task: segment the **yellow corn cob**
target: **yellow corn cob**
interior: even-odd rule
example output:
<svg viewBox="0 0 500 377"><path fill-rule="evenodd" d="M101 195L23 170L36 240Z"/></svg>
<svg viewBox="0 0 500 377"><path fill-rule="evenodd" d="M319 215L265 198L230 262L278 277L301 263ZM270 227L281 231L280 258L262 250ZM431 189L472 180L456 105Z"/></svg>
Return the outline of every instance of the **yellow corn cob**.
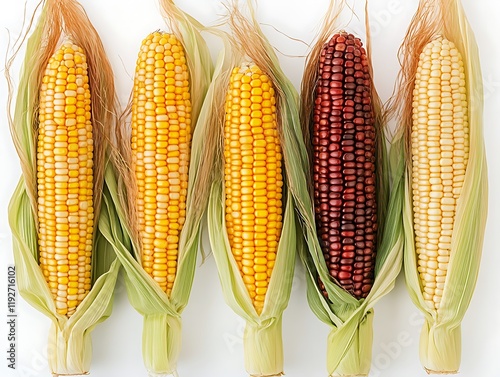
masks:
<svg viewBox="0 0 500 377"><path fill-rule="evenodd" d="M281 166L281 148L277 129L276 102L275 93L270 80L255 64L245 64L233 70L226 101L224 148L225 171L226 223L231 248L256 309L259 314L262 310L275 259L282 226L282 192L283 180Z"/></svg>
<svg viewBox="0 0 500 377"><path fill-rule="evenodd" d="M464 67L461 55L453 43L443 38L438 38L427 45L420 57L413 96L413 122L411 142L412 151L413 201L415 237L418 256L418 268L423 288L424 299L431 308L439 309L447 272L451 248L451 239L455 217L457 201L461 194L469 153L469 131L466 87Z"/></svg>
<svg viewBox="0 0 500 377"><path fill-rule="evenodd" d="M189 74L183 47L176 36L159 32L151 33L143 42L137 63L133 94L132 117L132 143L133 165L138 189L137 198L137 210L142 248L142 263L145 271L153 277L167 294L171 293L176 274L180 231L185 221L191 134L191 111Z"/></svg>
<svg viewBox="0 0 500 377"><path fill-rule="evenodd" d="M50 59L44 75L39 98L39 123L37 153L37 176L40 265L55 300L58 313L70 317L91 288L91 264L94 216L93 209L93 138L91 118L91 102L85 53L80 47L68 42L60 47Z"/></svg>

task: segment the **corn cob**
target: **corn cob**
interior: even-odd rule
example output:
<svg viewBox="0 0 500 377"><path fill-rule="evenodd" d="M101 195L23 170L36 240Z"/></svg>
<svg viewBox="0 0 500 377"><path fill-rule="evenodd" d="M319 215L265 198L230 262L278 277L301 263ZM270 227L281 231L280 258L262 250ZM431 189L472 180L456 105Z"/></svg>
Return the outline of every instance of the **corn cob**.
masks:
<svg viewBox="0 0 500 377"><path fill-rule="evenodd" d="M488 209L488 173L484 141L483 116L484 100L480 56L476 40L460 0L421 0L400 49L401 70L397 90L398 94L389 108L390 113L400 113L400 124L398 148L406 166L405 199L403 203L404 234L405 238L404 259L406 282L413 302L425 315L420 341L420 360L428 374L453 374L459 371L461 360L461 323L471 302L479 273Z"/></svg>
<svg viewBox="0 0 500 377"><path fill-rule="evenodd" d="M280 143L277 130L276 101L274 89L268 76L254 64L244 64L233 69L227 94L224 136L225 188L226 202L226 226L232 251L257 312L261 313L274 264L282 225L282 192L283 180L281 167L282 159Z"/></svg>
<svg viewBox="0 0 500 377"><path fill-rule="evenodd" d="M70 42L65 42L52 56L45 71L39 97L39 121L37 155L37 172L39 236L38 240L41 269L48 283L59 314L71 316L90 290L91 286L91 264L94 221L93 204L93 136L91 118L91 102L86 57L82 49Z"/></svg>
<svg viewBox="0 0 500 377"><path fill-rule="evenodd" d="M373 284L376 249L377 215L375 180L375 139L374 116L372 105L370 72L368 58L360 40L351 34L342 32L333 36L321 52L318 83L316 89L312 136L314 200L318 235L330 275L346 290L357 298L366 297Z"/></svg>
<svg viewBox="0 0 500 377"><path fill-rule="evenodd" d="M143 42L138 58L133 93L132 116L132 154L137 186L137 210L142 251L142 261L143 267L169 296L176 276L180 232L185 221L191 134L191 110L189 76L183 46L174 35L158 32L149 35Z"/></svg>
<svg viewBox="0 0 500 377"><path fill-rule="evenodd" d="M411 138L413 211L414 221L416 251L418 255L418 270L423 289L423 297L430 308L438 309L440 304L446 279L451 249L451 241L457 201L461 194L469 153L469 134L467 93L463 61L459 52L452 42L440 37L426 45L420 56L413 95L413 121Z"/></svg>

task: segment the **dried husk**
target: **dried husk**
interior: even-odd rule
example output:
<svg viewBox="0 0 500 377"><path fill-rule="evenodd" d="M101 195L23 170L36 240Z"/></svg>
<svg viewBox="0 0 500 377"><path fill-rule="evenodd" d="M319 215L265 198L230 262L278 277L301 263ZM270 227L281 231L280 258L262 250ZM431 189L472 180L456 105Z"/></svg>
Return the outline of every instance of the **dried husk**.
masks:
<svg viewBox="0 0 500 377"><path fill-rule="evenodd" d="M96 325L111 315L113 292L120 265L112 249L118 243L122 242L121 235L112 236L107 233L105 223L116 224L117 219L111 215L116 204L111 197L109 182L105 177L113 173L110 161L110 137L114 132L117 123L116 100L112 70L99 37L81 6L75 1L46 0L39 3L37 8L41 13L26 44L26 54L22 68L13 116L8 114L12 138L21 162L22 176L9 204L9 220L13 235L14 256L18 280L18 288L21 296L33 306L52 320L52 327L49 335L48 360L53 375L78 375L89 373L92 353L90 334ZM58 314L53 298L38 262L37 218L36 143L38 128L38 110L39 92L44 71L52 54L66 37L83 49L87 57L92 105L92 119L94 139L94 194L95 224L92 263L92 289L71 317ZM10 71L18 50L7 62L6 75L9 86L9 110L13 100L13 84ZM34 14L25 37L20 39L23 43L32 27Z"/></svg>

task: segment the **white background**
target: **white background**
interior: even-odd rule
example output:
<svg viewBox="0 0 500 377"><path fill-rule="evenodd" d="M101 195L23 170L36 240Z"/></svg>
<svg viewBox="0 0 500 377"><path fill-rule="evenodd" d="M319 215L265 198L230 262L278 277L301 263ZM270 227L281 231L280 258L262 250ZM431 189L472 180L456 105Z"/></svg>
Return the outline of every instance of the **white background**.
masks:
<svg viewBox="0 0 500 377"><path fill-rule="evenodd" d="M463 353L461 371L462 377L500 377L499 273L500 255L498 248L500 172L500 126L497 119L500 106L500 23L498 19L500 4L497 0L462 0L479 43L485 86L485 133L490 175L489 217L480 276L472 303L463 323ZM245 376L241 338L243 323L224 303L213 257L198 268L189 305L184 313L183 347L179 363L180 377L226 377ZM10 139L6 117L6 85L2 74L0 81L0 158L1 164L0 197L0 376L49 376L45 355L49 321L19 297L18 302L18 326L17 371L8 370L6 361L7 335L6 265L12 264L11 235L7 219L7 205L20 174L19 163ZM164 27L155 0L81 0L103 41L116 74L118 93L123 104L127 101L132 85L135 58L142 39L150 32ZM372 377L425 376L418 359L418 346L421 317L407 295L401 275L394 291L377 304L375 314ZM95 377L145 376L141 351L142 318L128 303L124 286L121 280L117 287L113 316L94 330L93 337L94 352L91 373ZM258 18L274 46L278 47L284 70L299 89L307 46L289 39L268 25L289 36L311 43L328 4L328 0L259 0ZM328 327L320 322L310 310L306 301L304 271L298 266L290 304L284 315L285 371L289 377L326 376L325 356ZM373 38L373 56L376 86L384 101L390 96L398 69L397 51L417 6L417 0L372 0L370 7ZM22 32L24 1L3 1L0 6L0 56L6 56L8 39L15 40ZM178 0L177 4L203 22L209 24L219 20L225 9L219 0ZM364 30L360 21L354 17L351 29L359 33ZM26 0L27 14L32 14L36 1ZM213 56L217 53L217 45L211 41ZM19 64L14 69L16 81Z"/></svg>

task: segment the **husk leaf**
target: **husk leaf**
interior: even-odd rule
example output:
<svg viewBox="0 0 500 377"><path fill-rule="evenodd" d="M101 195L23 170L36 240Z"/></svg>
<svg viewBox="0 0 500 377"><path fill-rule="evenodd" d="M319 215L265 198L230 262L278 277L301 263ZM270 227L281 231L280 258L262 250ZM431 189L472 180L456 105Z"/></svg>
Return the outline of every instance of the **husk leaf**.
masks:
<svg viewBox="0 0 500 377"><path fill-rule="evenodd" d="M54 375L76 375L89 373L92 352L90 335L95 326L111 315L113 292L120 266L112 250L113 244L121 242L121 236L105 238L102 229L104 222L116 223L117 219L109 215L115 204L110 198L108 186L104 179L104 172L113 169L109 162L109 138L116 125L116 102L112 70L99 37L80 5L74 0L65 1L47 0L40 3L36 9L42 8L40 17L27 41L26 54L22 68L13 118L9 113L9 123L14 144L19 155L23 174L9 204L9 221L13 235L14 256L20 295L34 307L52 320L52 326L49 336L49 367ZM68 38L81 47L87 56L92 104L92 119L94 131L94 207L96 215L92 263L92 289L71 317L58 314L56 310L54 300L38 263L36 156L36 142L38 127L38 97L42 78L49 59L64 38ZM13 84L9 73L17 53L7 61L6 75L9 86L9 109L12 101ZM101 198L107 205L101 207ZM31 29L33 18L27 32Z"/></svg>
<svg viewBox="0 0 500 377"><path fill-rule="evenodd" d="M342 288L329 274L317 236L312 198L312 185L309 181L309 195L304 195L308 200L304 206L307 211L301 215L308 248L300 255L306 269L308 283L307 294L309 305L318 318L332 328L327 345L327 368L330 375L367 375L370 369L373 332L372 326L373 308L376 302L392 290L401 268L403 240L404 240L401 215L403 192L403 173L404 165L396 153L386 154L386 117L372 80L372 97L374 106L377 150L377 198L379 230L374 284L367 298L358 300ZM307 59L302 85L301 108L301 120L307 148L310 149L310 135L312 128L312 115L314 104L314 96L318 75L319 56L323 47L339 28L338 19L346 5L344 1L332 1L317 40ZM367 12L369 3L366 2L367 55L371 58L370 38ZM330 299L325 298L318 286L318 278L323 283ZM310 173L313 164L309 163L303 168ZM392 189L389 195L389 187L392 174Z"/></svg>
<svg viewBox="0 0 500 377"><path fill-rule="evenodd" d="M468 22L460 0L421 0L400 50L402 69L399 76L398 89L402 95L393 100L391 112L400 111L400 133L404 139L405 148L400 151L400 157L406 161L405 176L405 199L403 209L405 237L404 263L407 287L414 303L423 312L426 321L422 330L420 345L420 358L425 370L431 373L456 373L460 367L461 349L460 325L472 297L478 275L487 215L487 170L483 134L483 91L481 69L478 50L474 35ZM411 189L412 175L411 170L410 139L412 123L412 95L419 56L425 45L440 35L453 42L461 53L464 64L467 89L470 138L469 157L461 195L457 202L457 209L452 235L450 259L441 303L438 310L431 308L424 302L422 286L417 269L413 222L412 193Z"/></svg>

